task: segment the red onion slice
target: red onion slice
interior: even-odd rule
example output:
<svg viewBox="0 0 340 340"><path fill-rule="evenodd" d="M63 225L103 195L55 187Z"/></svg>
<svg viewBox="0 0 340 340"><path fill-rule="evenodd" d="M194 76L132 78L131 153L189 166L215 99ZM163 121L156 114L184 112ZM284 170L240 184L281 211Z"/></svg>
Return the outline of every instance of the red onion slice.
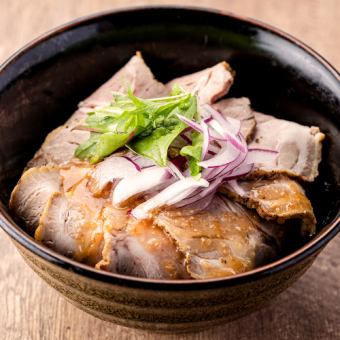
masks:
<svg viewBox="0 0 340 340"><path fill-rule="evenodd" d="M234 169L242 163L245 156L244 155L240 153L238 157L233 161L223 167L219 167L207 169L204 169L209 171L211 172L204 172L203 170L202 176L208 180L211 181L219 177L224 176L228 174Z"/></svg>
<svg viewBox="0 0 340 340"><path fill-rule="evenodd" d="M182 121L186 123L189 126L182 132L187 132L193 130L197 131L198 132L203 133L203 130L200 124L189 119L185 117L178 114L177 113L178 118ZM223 137L210 128L209 129L209 139L210 141L217 140L224 141L228 141L228 139L227 137ZM204 119L203 121L207 124L211 122L211 119L207 119L206 122Z"/></svg>
<svg viewBox="0 0 340 340"><path fill-rule="evenodd" d="M95 170L91 173L91 190L98 192L102 191L109 183L121 178L133 176L139 173L134 164L133 164L124 157L116 156L111 156L106 158L95 166Z"/></svg>
<svg viewBox="0 0 340 340"><path fill-rule="evenodd" d="M203 133L202 128L200 124L189 119L184 116L183 116L179 114L177 114L177 117L182 121L188 125L188 126L197 131Z"/></svg>
<svg viewBox="0 0 340 340"><path fill-rule="evenodd" d="M172 161L168 161L168 166L169 170L172 174L180 179L183 179L184 177L182 173L179 169Z"/></svg>
<svg viewBox="0 0 340 340"><path fill-rule="evenodd" d="M218 175L223 169L223 167L218 167L220 168L208 168L203 170L202 173L202 177L209 181L217 177L217 173Z"/></svg>
<svg viewBox="0 0 340 340"><path fill-rule="evenodd" d="M215 138L225 137L224 136L229 131L221 126L221 125L216 119L212 119L209 123L209 126L212 128L220 135Z"/></svg>
<svg viewBox="0 0 340 340"><path fill-rule="evenodd" d="M246 175L251 172L251 171L253 168L253 164L243 164L238 167L227 173L222 173L220 176L229 181L230 180L245 176Z"/></svg>
<svg viewBox="0 0 340 340"><path fill-rule="evenodd" d="M215 191L210 194L202 198L198 199L192 201L192 203L181 206L181 207L185 207L187 209L199 211L201 211L207 208L210 204L215 195L216 191ZM178 207L176 203L175 207ZM179 203L181 203L180 201Z"/></svg>
<svg viewBox="0 0 340 340"><path fill-rule="evenodd" d="M142 169L155 166L155 164L151 159L147 158L135 153L131 150L130 149L128 153L124 155L126 159L127 157L139 167Z"/></svg>
<svg viewBox="0 0 340 340"><path fill-rule="evenodd" d="M201 160L203 161L205 158L208 151L209 145L209 132L207 124L203 121L202 120L201 125L203 132L203 142L202 149Z"/></svg>
<svg viewBox="0 0 340 340"><path fill-rule="evenodd" d="M204 178L211 181L221 175L224 175L231 171L242 164L244 161L246 157L247 153L242 153L240 152L236 159L228 164L222 167L210 169L204 169L202 173L203 178ZM242 134L239 134L239 136L240 140L245 147L246 147L246 142Z"/></svg>
<svg viewBox="0 0 340 340"><path fill-rule="evenodd" d="M236 148L240 151L243 152L247 152L247 147L245 147L239 139L230 133L227 132L226 135L228 141Z"/></svg>
<svg viewBox="0 0 340 340"><path fill-rule="evenodd" d="M171 174L169 172L167 168L157 167L151 167L142 170L142 171L134 175L127 177L123 178L117 185L114 190L112 200L114 205L119 204L125 201L129 198L138 194L149 190L153 188L158 186L163 183L167 180L171 178Z"/></svg>
<svg viewBox="0 0 340 340"><path fill-rule="evenodd" d="M229 143L227 143L221 148L220 152L213 157L208 160L198 163L201 167L206 168L211 168L224 166L234 161L239 155L240 151L234 147L234 146Z"/></svg>
<svg viewBox="0 0 340 340"><path fill-rule="evenodd" d="M127 156L121 156L126 159L134 165L137 171L141 172L141 167L131 158Z"/></svg>
<svg viewBox="0 0 340 340"><path fill-rule="evenodd" d="M194 195L192 195L186 199L183 200L176 204L176 207L181 207L189 205L201 199L203 199L208 196L215 193L217 189L222 182L223 179L222 178L218 178L209 184L210 185Z"/></svg>
<svg viewBox="0 0 340 340"><path fill-rule="evenodd" d="M242 152L246 152L246 150L240 141L238 137L226 131L223 132L223 135L217 132L217 130L223 131L220 129L213 129L212 130L213 126L210 126L209 130L210 140L223 141L228 141L231 143L238 149ZM209 123L209 125L210 125L215 122L214 120Z"/></svg>
<svg viewBox="0 0 340 340"><path fill-rule="evenodd" d="M225 117L218 111L214 109L214 108L207 104L203 105L204 108L220 126L222 130L222 135L224 130L225 133L226 131L234 135L236 135L240 132L241 124L240 120L234 119L230 117ZM221 132L217 130L217 132L219 132L220 133Z"/></svg>
<svg viewBox="0 0 340 340"><path fill-rule="evenodd" d="M243 188L238 184L237 179L233 179L235 180L230 180L223 185L224 187L225 185L226 189L233 191L239 195L239 196L243 197L245 194L245 192Z"/></svg>
<svg viewBox="0 0 340 340"><path fill-rule="evenodd" d="M246 152L246 149L238 139L237 137L228 131L223 129L219 126L217 121L213 119L213 120L209 121L209 125L213 124L217 127L214 130L217 132L211 131L209 128L209 139L212 140L228 141L233 145L239 150L242 152ZM203 134L203 130L200 124L189 119L177 113L177 117L191 128ZM215 130L217 129L222 133L217 133L219 132Z"/></svg>
<svg viewBox="0 0 340 340"><path fill-rule="evenodd" d="M172 205L182 200L192 193L196 188L201 187L208 187L209 183L204 179L196 180L191 177L187 177L172 184L162 191L153 197L138 206L132 210L132 214L135 218L140 219L149 218L149 212L154 209L165 205Z"/></svg>
<svg viewBox="0 0 340 340"><path fill-rule="evenodd" d="M214 154L218 154L216 153L220 152L221 148L220 146L217 146L211 143L210 143L209 147L209 151L213 153Z"/></svg>
<svg viewBox="0 0 340 340"><path fill-rule="evenodd" d="M246 151L236 136L240 133L241 123L239 120L231 118L232 117L225 118L221 113L217 111L207 104L203 105L203 107L213 118L209 123L210 126L225 140L229 141L238 149L243 152ZM218 139L220 138L213 133L210 134L212 138Z"/></svg>

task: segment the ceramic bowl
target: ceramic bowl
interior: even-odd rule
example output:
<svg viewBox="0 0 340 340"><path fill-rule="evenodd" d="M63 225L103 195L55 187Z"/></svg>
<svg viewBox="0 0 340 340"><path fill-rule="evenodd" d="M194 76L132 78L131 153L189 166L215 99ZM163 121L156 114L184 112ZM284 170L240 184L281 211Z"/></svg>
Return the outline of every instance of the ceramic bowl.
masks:
<svg viewBox="0 0 340 340"><path fill-rule="evenodd" d="M0 148L1 226L11 238L26 262L35 272L76 306L102 319L126 326L158 331L175 332L198 330L232 320L259 308L289 286L305 272L325 245L339 232L340 142L339 134L340 120L340 98L339 75L328 63L304 44L282 32L259 22L220 12L189 8L158 7L154 8L138 8L102 13L77 20L53 30L24 47L0 67ZM318 232L313 239L290 250L284 257L273 263L236 276L202 281L163 281L130 277L99 271L66 258L39 244L24 232L8 210L8 196L24 167L49 131L66 120L78 103L118 70L137 50L141 51L159 80L165 81L176 76L201 69L226 59L238 73L230 96L248 96L256 110L308 125L317 125L327 134L319 178L307 188L307 193L312 201L318 221Z"/></svg>

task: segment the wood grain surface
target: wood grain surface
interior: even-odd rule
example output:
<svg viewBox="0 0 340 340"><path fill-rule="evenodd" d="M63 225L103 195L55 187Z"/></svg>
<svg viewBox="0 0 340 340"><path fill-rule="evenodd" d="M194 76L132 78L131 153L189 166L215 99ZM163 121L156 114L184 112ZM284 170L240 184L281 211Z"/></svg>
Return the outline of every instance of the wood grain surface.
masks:
<svg viewBox="0 0 340 340"><path fill-rule="evenodd" d="M340 236L332 241L318 258L310 270L295 284L260 311L228 324L199 333L182 335L162 335L128 329L101 321L77 309L67 302L28 268L4 233L0 231L0 339L8 340L53 339L104 339L214 339L250 340L255 339L340 339ZM340 0L186 0L170 1L84 0L80 1L70 0L0 0L0 62L4 61L8 56L24 44L45 31L74 18L98 11L133 5L158 4L187 4L222 9L246 16L256 18L280 28L304 41L322 55L336 67L340 69Z"/></svg>

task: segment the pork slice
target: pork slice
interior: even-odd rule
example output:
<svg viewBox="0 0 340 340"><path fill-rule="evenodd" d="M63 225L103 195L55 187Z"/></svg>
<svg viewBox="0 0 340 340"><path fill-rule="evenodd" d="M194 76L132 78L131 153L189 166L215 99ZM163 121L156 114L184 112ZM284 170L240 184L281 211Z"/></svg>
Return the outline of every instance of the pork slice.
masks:
<svg viewBox="0 0 340 340"><path fill-rule="evenodd" d="M35 232L35 239L61 254L87 264L94 265L101 259L103 243L103 220L101 215L105 203L105 199L94 198L86 188L87 179L83 179L78 185L71 190L65 193L58 192L53 194L49 199L41 216L39 225Z"/></svg>
<svg viewBox="0 0 340 340"><path fill-rule="evenodd" d="M221 100L217 102L212 105L214 109L220 112L223 116L232 118L237 119L241 121L241 132L245 138L247 142L250 142L252 138L255 131L256 123L255 117L250 105L250 100L245 97L240 98L230 98Z"/></svg>
<svg viewBox="0 0 340 340"><path fill-rule="evenodd" d="M121 230L114 229L114 232L106 233L105 238L106 240L103 252L103 260L98 263L96 267L102 269L112 272L139 277L158 279L178 279L189 278L184 265L184 259L181 253L177 250L174 242L165 235L163 231L149 220L138 221L133 218L129 218L126 228Z"/></svg>
<svg viewBox="0 0 340 340"><path fill-rule="evenodd" d="M164 84L156 80L149 67L146 65L140 52L137 52L136 55L131 58L127 64L116 73L106 82L96 90L96 91L83 101L79 103L79 109L69 119L66 123L67 126L73 127L82 123L87 116L87 112L92 111L94 107L108 105L112 99L112 93L117 92L126 93L129 88L133 91L134 95L145 99L159 97L167 95L168 92Z"/></svg>
<svg viewBox="0 0 340 340"><path fill-rule="evenodd" d="M232 84L234 79L233 72L230 67L226 62L221 62L214 66L195 73L176 78L172 80L165 85L170 92L172 88L176 84L180 86L185 90L189 92L197 92L198 98L200 104L210 104L227 94Z"/></svg>
<svg viewBox="0 0 340 340"><path fill-rule="evenodd" d="M299 178L306 181L313 181L318 174L318 165L321 160L322 141L326 135L322 134L318 127L309 127L298 124L294 122L284 120L260 113L255 112L255 118L257 123L255 133L253 140L249 145L250 148L266 148L278 150L279 154L274 162L262 164L253 171L253 175L282 173L290 176Z"/></svg>
<svg viewBox="0 0 340 340"><path fill-rule="evenodd" d="M67 192L73 190L75 190L77 185L81 183L85 178L88 178L93 171L93 166L87 164L85 165L81 164L81 165L71 163L67 165L67 166L59 168L59 172L61 177L62 185L62 192Z"/></svg>
<svg viewBox="0 0 340 340"><path fill-rule="evenodd" d="M179 249L186 257L186 267L191 276L196 279L208 279L233 275L244 272L273 259L278 253L282 235L282 230L277 229L275 223L262 221L251 211L232 201L216 196L208 207L203 210L186 208L168 210L158 213L154 218L156 224L163 228L168 235L176 242Z"/></svg>
<svg viewBox="0 0 340 340"><path fill-rule="evenodd" d="M239 180L238 184L241 190L236 190L231 186L227 184L221 187L220 191L225 192L230 198L234 199L250 208L254 208L261 217L270 220L275 220L280 224L284 223L288 220L296 219L301 221L301 231L303 235L307 234L311 235L315 233L316 221L311 203L306 196L304 191L300 184L293 180L285 176L280 176L273 179L267 179L261 178L254 180Z"/></svg>
<svg viewBox="0 0 340 340"><path fill-rule="evenodd" d="M86 166L72 165L59 169L60 185L59 192L55 192L48 198L40 218L38 227L35 232L35 239L61 254L81 262L94 265L98 268L123 274L142 277L171 279L188 277L183 264L183 255L177 251L174 243L157 227L144 221L131 220L127 208L120 208L112 206L110 198L96 197L90 192L88 177L94 170L94 166Z"/></svg>
<svg viewBox="0 0 340 340"><path fill-rule="evenodd" d="M33 233L38 226L40 217L48 200L53 193L61 191L61 177L57 168L49 167L36 167L30 169L24 173L15 187L12 192L9 203L9 207L16 215L22 219L29 233Z"/></svg>
<svg viewBox="0 0 340 340"><path fill-rule="evenodd" d="M61 126L49 133L44 142L40 148L35 154L33 159L28 162L27 166L28 168L47 165L53 166L66 164L71 161L81 163L78 159L74 158L74 154L75 150L80 144L84 142L90 137L90 133L88 131L74 130L69 127Z"/></svg>
<svg viewBox="0 0 340 340"><path fill-rule="evenodd" d="M117 272L116 264L116 256L114 248L116 244L116 240L119 235L124 235L124 230L126 230L129 219L129 208L120 208L114 207L110 204L104 208L102 214L104 222L103 226L104 236L104 244L102 252L102 259L96 264L96 268L104 270L111 272Z"/></svg>
<svg viewBox="0 0 340 340"><path fill-rule="evenodd" d="M136 96L147 99L149 98L165 96L168 92L164 85L156 80L150 69L145 63L140 52L137 52L135 56L133 56L127 64L90 96L82 102L80 103L80 107L94 107L100 105L106 105L112 100L112 92L119 92L126 93L130 87Z"/></svg>
<svg viewBox="0 0 340 340"><path fill-rule="evenodd" d="M27 165L28 168L36 166L49 165L57 165L66 163L72 160L76 161L74 157L74 153L77 146L87 140L91 134L87 131L81 131L74 128L77 126L83 124L88 112L97 106L107 105L112 97L112 91L126 92L129 87L131 87L135 95L145 98L158 97L167 94L167 90L164 85L156 80L148 67L144 62L140 53L137 53L130 61L109 80L90 96L79 104L79 109L70 117L66 123L49 133L41 147Z"/></svg>

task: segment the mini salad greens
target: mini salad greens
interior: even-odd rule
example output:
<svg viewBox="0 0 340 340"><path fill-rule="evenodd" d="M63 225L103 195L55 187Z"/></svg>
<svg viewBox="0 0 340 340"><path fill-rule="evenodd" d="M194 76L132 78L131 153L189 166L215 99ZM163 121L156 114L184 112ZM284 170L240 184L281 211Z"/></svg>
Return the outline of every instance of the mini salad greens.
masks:
<svg viewBox="0 0 340 340"><path fill-rule="evenodd" d="M203 134L196 131L192 131L191 134L191 145L187 145L181 148L180 153L180 155L188 158L191 175L192 176L196 176L200 173L202 168L197 164L202 160L203 144Z"/></svg>
<svg viewBox="0 0 340 340"><path fill-rule="evenodd" d="M168 166L168 149L175 139L189 126L178 117L179 115L191 120L199 121L196 95L186 92L176 85L168 97L149 99L142 99L134 96L130 89L126 95L119 93L114 93L112 102L108 106L99 108L87 114L86 125L81 128L91 131L91 137L75 150L75 156L92 164L100 161L120 148L125 146L136 153L150 159L159 166L164 167ZM179 151L180 155L187 158L189 162L192 176L200 174L201 168L197 163L201 161L203 136L200 132L192 131L191 136L192 144L183 146Z"/></svg>

